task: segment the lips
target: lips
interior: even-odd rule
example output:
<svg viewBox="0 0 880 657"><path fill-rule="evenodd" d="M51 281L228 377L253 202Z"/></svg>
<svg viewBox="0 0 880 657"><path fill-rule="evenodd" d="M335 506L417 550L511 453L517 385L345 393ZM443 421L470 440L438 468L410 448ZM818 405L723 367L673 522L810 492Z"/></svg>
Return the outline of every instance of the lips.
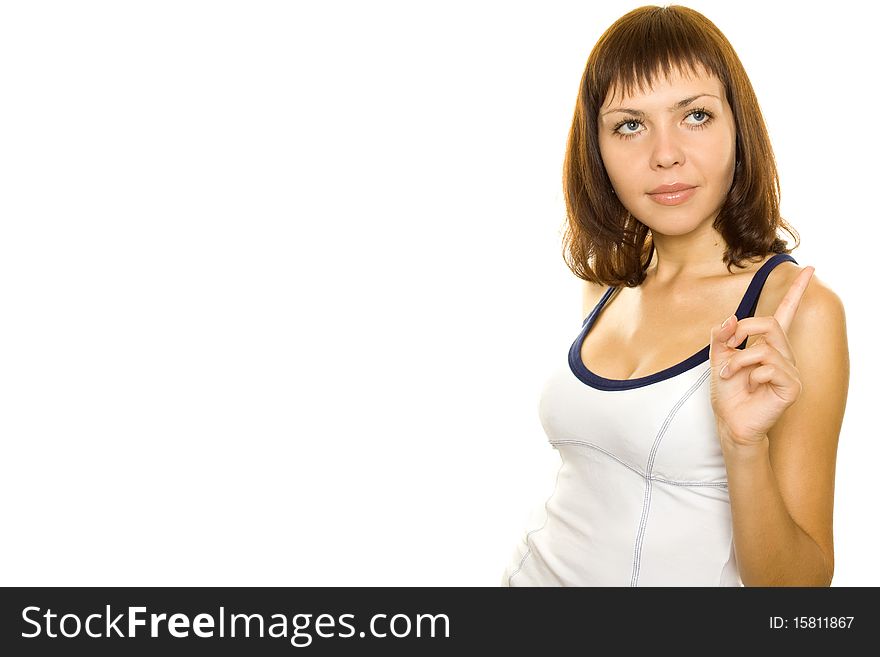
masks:
<svg viewBox="0 0 880 657"><path fill-rule="evenodd" d="M667 194L684 190L693 188L694 185L683 183L675 183L673 184L667 184L661 185L647 193L651 194Z"/></svg>
<svg viewBox="0 0 880 657"><path fill-rule="evenodd" d="M666 206L677 206L685 203L696 194L697 187L689 187L676 192L666 193L649 193L648 196L654 202Z"/></svg>

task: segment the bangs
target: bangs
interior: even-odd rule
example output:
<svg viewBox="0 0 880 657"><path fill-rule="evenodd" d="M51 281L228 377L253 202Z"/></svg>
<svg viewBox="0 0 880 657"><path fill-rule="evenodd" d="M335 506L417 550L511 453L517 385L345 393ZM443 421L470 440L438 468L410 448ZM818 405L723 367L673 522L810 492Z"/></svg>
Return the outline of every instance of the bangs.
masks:
<svg viewBox="0 0 880 657"><path fill-rule="evenodd" d="M597 43L591 58L602 63L593 70L594 79L587 81L586 90L593 92L596 107L603 103L607 94L627 96L650 92L659 76L668 77L674 70L686 77L709 75L720 79L727 94L729 83L726 73L725 57L737 56L731 52L725 53L719 51L720 40L712 28L682 19L676 13L657 11L647 21L643 15L638 20L625 17Z"/></svg>

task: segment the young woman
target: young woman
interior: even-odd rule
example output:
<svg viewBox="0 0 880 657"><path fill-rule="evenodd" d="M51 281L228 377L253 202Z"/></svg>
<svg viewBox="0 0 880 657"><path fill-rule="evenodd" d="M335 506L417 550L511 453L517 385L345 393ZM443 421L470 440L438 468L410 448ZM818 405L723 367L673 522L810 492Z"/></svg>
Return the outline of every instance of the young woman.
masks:
<svg viewBox="0 0 880 657"><path fill-rule="evenodd" d="M607 30L591 52L581 82L565 160L564 187L568 219L565 241L565 262L584 283L584 321L580 332L540 395L540 422L562 461L543 524L525 533L503 575L503 586L829 586L834 566L832 521L836 450L847 396L849 371L844 309L838 296L789 254L792 249L775 232L780 228L796 236L779 214L777 175L770 142L751 84L731 45L714 24L691 8L649 6L630 11Z"/></svg>

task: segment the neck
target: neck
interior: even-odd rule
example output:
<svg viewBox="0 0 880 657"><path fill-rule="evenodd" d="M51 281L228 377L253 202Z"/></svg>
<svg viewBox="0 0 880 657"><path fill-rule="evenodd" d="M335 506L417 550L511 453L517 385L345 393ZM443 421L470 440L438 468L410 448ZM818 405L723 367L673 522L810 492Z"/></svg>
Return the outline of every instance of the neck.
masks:
<svg viewBox="0 0 880 657"><path fill-rule="evenodd" d="M651 232L654 245L654 254L646 273L646 283L649 278L652 284L664 286L672 286L683 283L689 284L711 278L730 275L723 260L726 244L720 234L707 223L707 228L700 231L694 231L685 235L665 235Z"/></svg>

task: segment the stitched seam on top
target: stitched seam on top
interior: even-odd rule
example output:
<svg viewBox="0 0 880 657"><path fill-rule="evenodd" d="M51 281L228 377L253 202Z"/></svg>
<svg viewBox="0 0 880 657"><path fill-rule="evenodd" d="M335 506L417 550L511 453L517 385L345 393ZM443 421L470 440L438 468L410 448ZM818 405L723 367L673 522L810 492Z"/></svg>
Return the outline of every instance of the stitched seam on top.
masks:
<svg viewBox="0 0 880 657"><path fill-rule="evenodd" d="M632 471L644 478L649 478L652 480L683 487L700 486L727 487L729 482L725 481L714 482L695 480L676 480L670 479L657 475L647 475L637 468L625 462L610 452L594 444L584 441L569 439L548 441L554 446L561 444L574 444L581 445L595 449L609 456Z"/></svg>
<svg viewBox="0 0 880 657"><path fill-rule="evenodd" d="M549 518L549 511L546 506L554 496L558 486L559 475L565 464L564 455L559 451L562 461L556 474L556 478L553 491L550 496L545 502L544 506L545 512L545 520L541 527L532 530L527 533L525 539L528 550L523 556L515 571L508 577L508 588L510 588L512 579L516 574L520 572L525 561L532 551L529 541L531 534L535 533L543 529L546 525Z"/></svg>
<svg viewBox="0 0 880 657"><path fill-rule="evenodd" d="M644 478L647 475L638 468L627 463L612 453L594 444L584 441L569 439L561 439L563 440L550 441L550 443L554 445L563 444L578 444L593 448L611 457L622 465L635 472Z"/></svg>
<svg viewBox="0 0 880 657"><path fill-rule="evenodd" d="M684 487L719 487L724 488L728 487L728 481L716 482L690 481L671 480L658 476L651 475L650 480L677 486Z"/></svg>
<svg viewBox="0 0 880 657"><path fill-rule="evenodd" d="M636 587L640 570L641 550L644 540L647 521L650 509L652 487L651 480L651 472L656 454L667 430L678 411L709 375L711 370L706 370L692 385L676 403L667 415L653 444L646 469L645 496L642 515L634 548L634 558L631 582L632 587Z"/></svg>

